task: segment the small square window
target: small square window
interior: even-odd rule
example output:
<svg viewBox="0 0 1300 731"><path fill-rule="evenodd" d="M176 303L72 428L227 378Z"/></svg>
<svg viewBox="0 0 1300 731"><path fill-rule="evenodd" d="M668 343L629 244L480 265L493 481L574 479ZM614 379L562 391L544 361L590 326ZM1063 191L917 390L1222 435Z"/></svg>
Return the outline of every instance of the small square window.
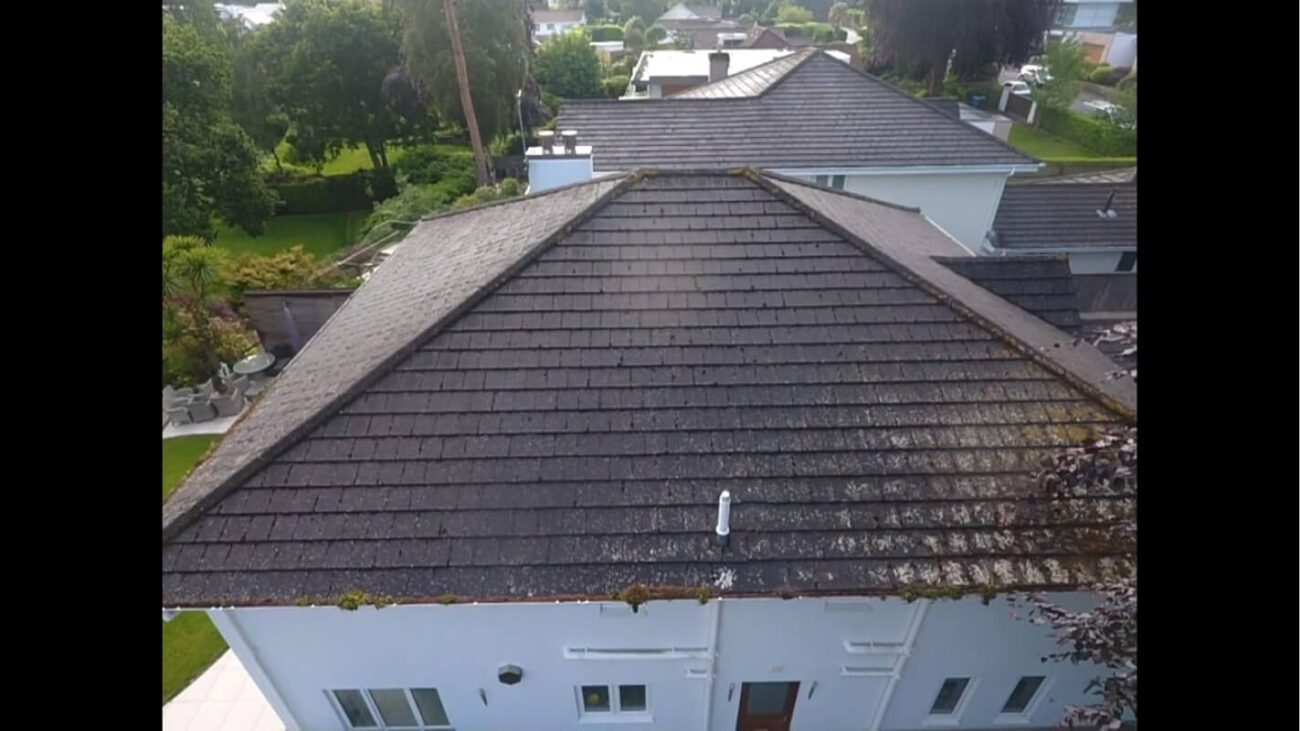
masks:
<svg viewBox="0 0 1300 731"><path fill-rule="evenodd" d="M831 187L838 190L843 190L845 182L845 175L836 175L832 176L831 183Z"/></svg>
<svg viewBox="0 0 1300 731"><path fill-rule="evenodd" d="M818 175L815 179L816 184L824 187L829 185L830 176L826 175Z"/></svg>
<svg viewBox="0 0 1300 731"><path fill-rule="evenodd" d="M377 724L362 695L360 690L335 690L334 695L350 727L354 729L376 728Z"/></svg>
<svg viewBox="0 0 1300 731"><path fill-rule="evenodd" d="M608 686L582 686L581 691L582 695L583 709L585 713L602 712L611 712L610 695Z"/></svg>
<svg viewBox="0 0 1300 731"><path fill-rule="evenodd" d="M646 686L642 685L619 685L619 708L620 712L634 712L643 711L647 710Z"/></svg>
<svg viewBox="0 0 1300 731"><path fill-rule="evenodd" d="M1005 714L1023 714L1045 680L1044 676L1026 676L1021 677L1008 698L1001 711Z"/></svg>
<svg viewBox="0 0 1300 731"><path fill-rule="evenodd" d="M946 678L943 683L930 709L930 714L941 715L948 715L954 713L969 683L970 678Z"/></svg>

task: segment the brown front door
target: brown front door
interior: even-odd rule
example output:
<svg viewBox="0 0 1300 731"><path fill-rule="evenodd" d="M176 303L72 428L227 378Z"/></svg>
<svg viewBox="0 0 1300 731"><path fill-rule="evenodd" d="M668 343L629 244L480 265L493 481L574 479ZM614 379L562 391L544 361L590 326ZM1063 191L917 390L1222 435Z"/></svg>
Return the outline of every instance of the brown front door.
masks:
<svg viewBox="0 0 1300 731"><path fill-rule="evenodd" d="M742 684L737 725L737 731L789 731L800 684L796 682L757 682Z"/></svg>

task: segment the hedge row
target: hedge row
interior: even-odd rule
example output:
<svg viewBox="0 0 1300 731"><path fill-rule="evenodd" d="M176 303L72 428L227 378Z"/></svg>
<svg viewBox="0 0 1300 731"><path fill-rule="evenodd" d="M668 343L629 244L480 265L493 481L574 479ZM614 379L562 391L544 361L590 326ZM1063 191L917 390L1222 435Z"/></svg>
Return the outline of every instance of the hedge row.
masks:
<svg viewBox="0 0 1300 731"><path fill-rule="evenodd" d="M597 25L587 27L592 41L599 42L620 41L624 40L624 29L616 25Z"/></svg>
<svg viewBox="0 0 1300 731"><path fill-rule="evenodd" d="M1073 142L1100 155L1123 157L1137 155L1137 146L1136 133L1099 120L1090 119L1067 110L1047 108L1040 106L1038 112L1043 130Z"/></svg>
<svg viewBox="0 0 1300 731"><path fill-rule="evenodd" d="M276 214L283 215L312 214L344 212L371 208L374 203L390 197L396 193L396 184L391 170L365 170L345 175L323 176L306 178L271 184L270 188L278 194L280 201Z"/></svg>

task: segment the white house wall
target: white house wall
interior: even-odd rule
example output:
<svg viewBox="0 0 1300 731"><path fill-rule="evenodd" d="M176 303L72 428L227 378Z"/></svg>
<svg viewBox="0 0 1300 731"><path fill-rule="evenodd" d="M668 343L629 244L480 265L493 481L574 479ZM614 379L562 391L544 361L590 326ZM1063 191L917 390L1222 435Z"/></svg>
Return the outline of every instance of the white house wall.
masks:
<svg viewBox="0 0 1300 731"><path fill-rule="evenodd" d="M214 611L223 634L239 631L231 646L268 696L278 698L302 730L321 731L344 728L325 691L360 688L437 688L451 722L461 731L500 729L625 729L628 723L579 723L577 685L646 684L651 717L633 726L646 729L734 729L743 682L800 681L793 731L862 731L883 717L882 730L926 727L926 712L945 677L973 677L970 696L955 727L988 727L1020 675L1048 675L1051 695L1031 711L1034 724L1051 725L1065 704L1084 702L1083 690L1095 669L1038 661L1055 647L1042 629L1009 617L1003 599L984 607L978 599L905 602L899 599L743 599L701 604L689 599L651 602L634 615L624 603L556 604L430 605L344 611L334 607L252 608ZM672 650L668 658L590 659L565 654L570 648ZM508 663L523 668L523 682L509 687L497 681L497 668ZM717 680L710 685L709 646L716 626ZM892 685L886 672L864 673L870 667L901 667L901 678ZM913 627L914 646L909 658L903 650ZM876 653L863 652L865 642L877 643Z"/></svg>
<svg viewBox="0 0 1300 731"><path fill-rule="evenodd" d="M922 213L971 250L976 250L992 225L1007 176L1001 173L983 174L917 174L868 175L846 175L844 190L851 192L921 209Z"/></svg>

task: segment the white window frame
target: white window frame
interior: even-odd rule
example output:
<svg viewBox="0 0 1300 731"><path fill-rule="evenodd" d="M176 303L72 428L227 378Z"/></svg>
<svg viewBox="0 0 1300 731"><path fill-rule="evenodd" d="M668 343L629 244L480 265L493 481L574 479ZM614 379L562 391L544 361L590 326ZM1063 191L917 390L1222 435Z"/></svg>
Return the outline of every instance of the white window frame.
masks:
<svg viewBox="0 0 1300 731"><path fill-rule="evenodd" d="M1021 726L1030 725L1032 717L1041 703L1043 698L1047 697L1048 691L1053 682L1053 676L1044 676L1043 681L1038 687L1023 711L1018 713L1006 713L999 711L992 722L996 725ZM999 709L1005 706L1015 688L1013 683ZM1022 678L1035 676L1017 676L1016 681L1017 685Z"/></svg>
<svg viewBox="0 0 1300 731"><path fill-rule="evenodd" d="M940 726L957 726L961 724L961 719L978 685L979 678L975 676L945 676L935 690L926 709L926 716L922 723L925 727ZM961 677L968 677L969 679L951 713L932 713L931 710L944 681Z"/></svg>
<svg viewBox="0 0 1300 731"><path fill-rule="evenodd" d="M454 731L454 725L425 725L419 707L414 700L411 688L336 688L326 690L325 693L343 725L344 729L360 731ZM406 700L418 722L416 726L388 726L371 695L371 690L390 690L388 689L402 690ZM359 692L376 725L360 727L352 726L339 702L335 693L344 690L353 690ZM417 689L431 689L438 693L439 702L442 703L441 692L434 686L422 686ZM447 709L443 703L444 713Z"/></svg>
<svg viewBox="0 0 1300 731"><path fill-rule="evenodd" d="M652 704L650 684L633 682L620 683L592 682L594 683L580 683L574 687L575 697L577 705L579 723L645 723L654 722L651 712ZM621 709L620 686L639 686L645 688L645 706L644 710L625 711ZM583 686L589 687L596 686L606 688L610 707L609 711L586 711Z"/></svg>

